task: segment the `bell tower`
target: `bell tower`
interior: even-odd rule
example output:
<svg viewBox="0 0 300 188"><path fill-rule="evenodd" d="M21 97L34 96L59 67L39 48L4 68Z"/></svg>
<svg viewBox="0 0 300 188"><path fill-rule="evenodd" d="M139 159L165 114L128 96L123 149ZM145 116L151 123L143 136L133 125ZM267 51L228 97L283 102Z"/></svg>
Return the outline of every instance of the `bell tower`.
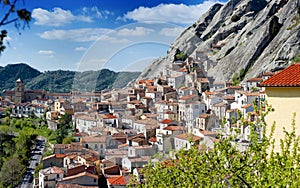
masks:
<svg viewBox="0 0 300 188"><path fill-rule="evenodd" d="M24 84L23 80L19 78L16 82L15 87L15 101L16 103L20 103L24 102L25 98L24 88Z"/></svg>

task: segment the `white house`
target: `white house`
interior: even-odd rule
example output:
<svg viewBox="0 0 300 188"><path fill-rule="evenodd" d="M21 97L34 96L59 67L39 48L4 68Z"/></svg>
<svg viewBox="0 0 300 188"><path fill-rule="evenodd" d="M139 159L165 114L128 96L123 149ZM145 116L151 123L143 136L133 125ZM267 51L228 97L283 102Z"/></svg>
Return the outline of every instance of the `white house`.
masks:
<svg viewBox="0 0 300 188"><path fill-rule="evenodd" d="M142 167L147 164L151 160L151 156L140 156L138 157L126 157L122 159L122 168L127 170L131 172L132 172L134 168L141 167Z"/></svg>
<svg viewBox="0 0 300 188"><path fill-rule="evenodd" d="M194 134L190 134L184 133L185 134L176 135L174 139L175 146L175 150L177 151L181 149L187 150L191 148L192 144L199 144L201 139L201 137L193 135Z"/></svg>
<svg viewBox="0 0 300 188"><path fill-rule="evenodd" d="M39 188L55 188L58 181L64 177L64 173L63 169L59 168L55 166L51 166L53 167L50 167L43 169L39 171Z"/></svg>
<svg viewBox="0 0 300 188"><path fill-rule="evenodd" d="M78 130L80 132L88 132L89 129L94 127L98 127L100 123L99 122L97 118L97 115L89 114L88 114L79 113L74 115L74 122L75 126Z"/></svg>

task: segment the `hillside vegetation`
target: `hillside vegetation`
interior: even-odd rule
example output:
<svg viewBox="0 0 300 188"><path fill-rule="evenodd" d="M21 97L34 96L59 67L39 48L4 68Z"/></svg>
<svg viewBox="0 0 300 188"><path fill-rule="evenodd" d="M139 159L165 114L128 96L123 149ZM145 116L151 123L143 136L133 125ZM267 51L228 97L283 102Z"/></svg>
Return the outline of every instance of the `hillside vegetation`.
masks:
<svg viewBox="0 0 300 188"><path fill-rule="evenodd" d="M4 67L0 67L0 87L1 91L6 90L12 90L15 86L15 81L19 78L24 80L26 89L33 90L43 90L53 92L69 92L74 89L85 91L101 90L109 88L121 88L127 85L131 81L135 79L139 76L140 72L116 72L106 69L101 70L97 71L89 71L81 72L61 70L53 71L47 71L43 73L33 68L26 64L23 63L19 64L14 64L8 65Z"/></svg>

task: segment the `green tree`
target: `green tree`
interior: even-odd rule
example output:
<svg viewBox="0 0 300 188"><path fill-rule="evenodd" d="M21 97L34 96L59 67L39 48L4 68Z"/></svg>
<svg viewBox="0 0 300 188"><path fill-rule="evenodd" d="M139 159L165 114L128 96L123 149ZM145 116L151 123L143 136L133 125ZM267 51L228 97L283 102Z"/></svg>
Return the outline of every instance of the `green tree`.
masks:
<svg viewBox="0 0 300 188"><path fill-rule="evenodd" d="M24 165L22 165L19 159L15 157L12 158L5 161L1 169L0 174L0 187L13 187L17 186L20 181L22 177L22 175L25 171L25 169L26 169Z"/></svg>
<svg viewBox="0 0 300 188"><path fill-rule="evenodd" d="M30 12L24 8L16 8L24 5L24 1L20 0L11 0L13 1L6 0L2 0L4 1L0 1L1 8L2 8L0 20L0 28L3 26L13 23L14 23L17 29L23 28L28 25L28 24L31 19L31 12ZM0 53L4 52L5 47L4 40L7 36L7 30L2 30L0 34Z"/></svg>
<svg viewBox="0 0 300 188"><path fill-rule="evenodd" d="M266 113L262 113L256 109L256 113L262 115L255 117L258 119L254 122L250 122L242 118L240 123L250 126L250 142L246 150L240 151L234 137L224 139L216 143L213 150L207 151L195 144L190 150L185 151L183 150L176 153L175 158L157 163L149 163L144 169L144 183L134 185L138 187L184 187L188 188L199 187L287 187L300 187L300 154L299 137L295 133L295 121L293 120L291 125L294 129L290 132L285 131L285 139L281 140L281 152L278 153L273 151L274 145L274 140L272 136L275 124L271 126L273 131L268 135L264 132L266 124L264 120L265 116L272 109L268 107Z"/></svg>
<svg viewBox="0 0 300 188"><path fill-rule="evenodd" d="M22 163L22 164L26 165L28 160L30 157L31 153L31 149L35 142L36 136L34 129L30 128L23 128L22 130L18 132L18 136L14 138L14 139L16 146L14 155L19 158Z"/></svg>
<svg viewBox="0 0 300 188"><path fill-rule="evenodd" d="M178 49L177 49L175 53L174 60L175 61L179 60L184 61L188 58L188 55Z"/></svg>

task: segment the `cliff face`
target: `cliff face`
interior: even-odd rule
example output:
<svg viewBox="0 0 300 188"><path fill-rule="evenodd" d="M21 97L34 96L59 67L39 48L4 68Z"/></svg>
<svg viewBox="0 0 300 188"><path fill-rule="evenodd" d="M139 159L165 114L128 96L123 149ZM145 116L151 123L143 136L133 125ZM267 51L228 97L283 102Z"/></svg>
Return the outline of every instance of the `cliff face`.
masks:
<svg viewBox="0 0 300 188"><path fill-rule="evenodd" d="M193 57L194 57L197 51L200 61L206 61L212 66L208 71L208 76L212 76L219 81L230 80L236 71L245 79L256 76L264 71L281 69L289 65L294 57L300 53L300 0L230 0L225 5L217 4L215 5L195 23L184 31L172 44L166 57L157 60L142 73L140 77L150 77L159 73L165 65L172 62L177 49Z"/></svg>

